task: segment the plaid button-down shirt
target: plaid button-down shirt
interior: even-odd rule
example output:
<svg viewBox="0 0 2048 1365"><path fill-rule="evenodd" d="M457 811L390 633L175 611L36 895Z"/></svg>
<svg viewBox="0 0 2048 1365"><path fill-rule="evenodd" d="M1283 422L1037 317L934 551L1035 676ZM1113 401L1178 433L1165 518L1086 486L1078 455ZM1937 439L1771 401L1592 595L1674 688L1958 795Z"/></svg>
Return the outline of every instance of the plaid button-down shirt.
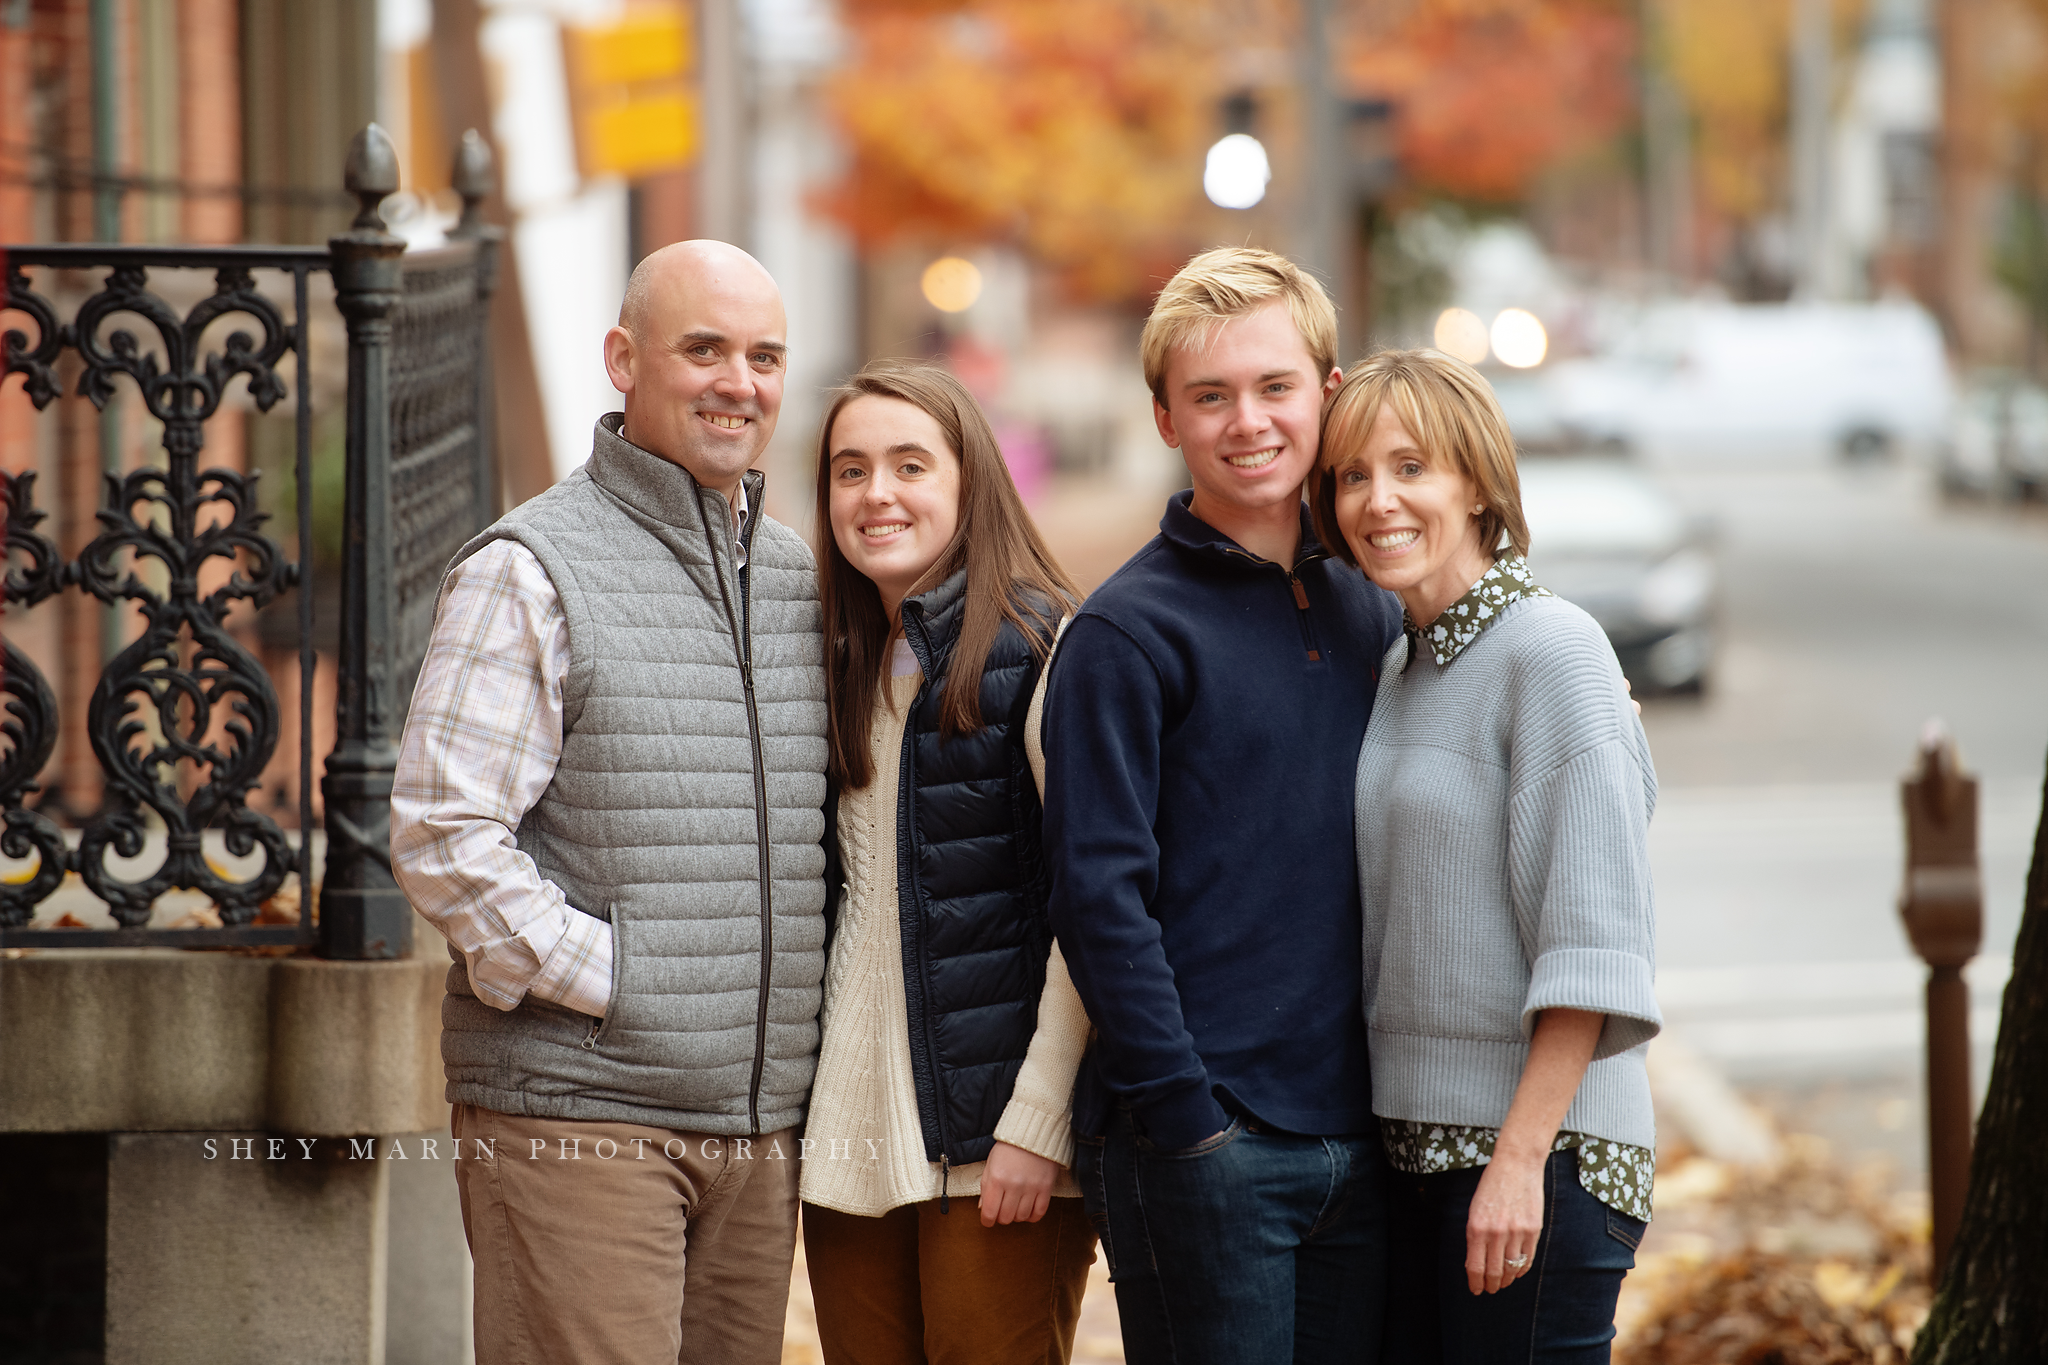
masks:
<svg viewBox="0 0 2048 1365"><path fill-rule="evenodd" d="M567 627L558 594L534 554L514 541L499 540L485 546L453 569L410 708L394 777L391 846L395 877L415 908L438 928L465 960L472 989L485 1003L510 1011L529 995L593 1016L605 1015L612 982L612 941L608 925L568 905L563 893L516 844L515 830L551 782L562 752L563 680L571 663ZM742 484L733 513L742 533L750 510ZM736 534L736 560L746 567L744 540Z"/></svg>

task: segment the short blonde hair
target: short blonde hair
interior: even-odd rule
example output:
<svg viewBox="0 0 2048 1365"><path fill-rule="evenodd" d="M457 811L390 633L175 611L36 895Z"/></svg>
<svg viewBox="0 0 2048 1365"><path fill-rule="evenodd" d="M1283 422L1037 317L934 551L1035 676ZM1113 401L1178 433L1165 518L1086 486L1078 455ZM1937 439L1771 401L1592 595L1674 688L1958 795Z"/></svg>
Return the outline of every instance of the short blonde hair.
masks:
<svg viewBox="0 0 2048 1365"><path fill-rule="evenodd" d="M1335 521L1336 472L1361 450L1383 406L1390 405L1424 454L1448 461L1474 483L1483 509L1479 517L1480 541L1489 554L1497 554L1503 535L1517 555L1528 554L1529 537L1521 503L1514 440L1497 399L1485 378L1470 365L1434 349L1384 350L1355 365L1329 402L1323 414L1318 459L1310 477L1310 501L1317 534L1327 548L1355 566L1357 560Z"/></svg>
<svg viewBox="0 0 2048 1365"><path fill-rule="evenodd" d="M1183 347L1205 345L1221 323L1253 311L1277 299L1285 299L1295 325L1319 371L1314 380L1318 387L1336 364L1337 333L1336 311L1321 283L1285 256L1252 247L1219 247L1195 256L1176 273L1157 296L1141 335L1140 350L1145 379L1155 399L1165 406L1165 373L1173 351Z"/></svg>

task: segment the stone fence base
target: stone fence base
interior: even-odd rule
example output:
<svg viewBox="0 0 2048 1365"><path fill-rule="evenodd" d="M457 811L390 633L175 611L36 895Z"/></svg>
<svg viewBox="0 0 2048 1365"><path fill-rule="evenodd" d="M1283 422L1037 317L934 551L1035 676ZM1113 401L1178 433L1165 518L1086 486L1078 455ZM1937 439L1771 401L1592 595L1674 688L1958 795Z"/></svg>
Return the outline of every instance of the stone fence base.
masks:
<svg viewBox="0 0 2048 1365"><path fill-rule="evenodd" d="M48 1345L87 1350L94 1324L108 1365L455 1365L469 1359L469 1268L454 1184L438 1044L444 960L356 963L148 949L42 952L0 962L0 1246L32 1268L0 1277L18 1303L0 1302L0 1337L70 1335ZM32 1269L47 1250L66 1278L56 1282Z"/></svg>

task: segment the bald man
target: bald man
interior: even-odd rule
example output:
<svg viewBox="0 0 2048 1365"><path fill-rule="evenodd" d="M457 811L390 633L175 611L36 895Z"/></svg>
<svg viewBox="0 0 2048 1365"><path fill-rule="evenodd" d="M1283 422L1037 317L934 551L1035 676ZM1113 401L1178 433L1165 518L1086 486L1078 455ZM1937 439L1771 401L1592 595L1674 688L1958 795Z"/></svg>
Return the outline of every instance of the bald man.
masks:
<svg viewBox="0 0 2048 1365"><path fill-rule="evenodd" d="M625 407L597 421L589 463L464 546L448 571L401 747L392 800L392 862L401 887L451 945L442 1034L463 1215L474 1263L476 1356L481 1365L778 1361L796 1226L799 1124L815 1067L824 939L825 684L812 555L798 536L760 513L762 476L752 470L774 430L785 378L785 315L775 283L753 258L721 242L685 242L650 255L635 271L602 358Z"/></svg>

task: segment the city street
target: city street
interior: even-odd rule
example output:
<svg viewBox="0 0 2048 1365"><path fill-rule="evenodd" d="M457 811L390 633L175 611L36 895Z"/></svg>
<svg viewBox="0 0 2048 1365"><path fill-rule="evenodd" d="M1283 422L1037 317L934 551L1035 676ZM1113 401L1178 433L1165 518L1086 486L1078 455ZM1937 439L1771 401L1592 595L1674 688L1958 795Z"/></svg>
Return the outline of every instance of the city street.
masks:
<svg viewBox="0 0 2048 1365"><path fill-rule="evenodd" d="M1939 715L1957 735L1963 765L1982 779L1980 837L1986 888L1984 955L1971 967L1976 1088L1984 1086L2039 803L2048 723L2048 606L2033 587L2048 578L2048 517L1940 501L1916 470L1791 472L1691 473L1670 480L1683 501L1719 525L1725 583L1724 644L1713 686L1704 701L1652 700L1645 712L1664 794L1651 834L1660 910L1660 992L1672 1034L1749 1086L1789 1125L1821 1131L1847 1149L1878 1148L1896 1159L1906 1180L1921 1179L1920 1059L1924 970L1910 952L1895 912L1904 852L1897 780L1908 769L1921 725Z"/></svg>
<svg viewBox="0 0 2048 1365"><path fill-rule="evenodd" d="M1244 420L1313 428L1318 389L1290 382L1342 361L1369 405L1388 381L1420 446L1489 384L1520 465L1534 579L1593 614L1633 682L1658 781L1648 849L1659 1035L1646 1049L1658 1189L1616 1317L1622 1365L1681 1365L1710 1356L1883 1364L1997 1340L2000 1358L2048 1359L2048 1312L1998 1291L2048 1280L2038 1247L1952 1219L1966 1097L1982 1107L1978 1175L2029 1151L2027 1123L1984 1097L2013 966L2048 739L2048 3L1191 0L0 0L0 489L8 512L0 914L0 1081L0 1242L0 1359L266 1365L277 1359L455 1365L572 1320L566 1309L507 1326L444 1166L449 1100L564 1120L733 1116L848 1135L910 1102L865 1050L907 1017L918 1071L972 1065L939 1029L919 1043L923 977L993 1056L1093 1030L1053 992L1043 1021L1009 1007L1019 965L983 951L1030 898L1024 870L926 827L932 913L967 928L839 957L832 1007L809 1100L790 1089L775 1020L728 990L731 959L784 955L699 926L809 774L800 748L804 580L777 573L772 518L895 601L956 546L1011 557L1023 506L1083 595L1154 537L1170 492L1220 457L1218 498L1293 515L1292 472L1235 448ZM1325 1053L1312 1007L1345 994L1303 972L1299 935L1232 940L1265 877L1309 914L1348 904L1343 885L1302 890L1320 840L1350 866L1351 803L1326 792L1339 829L1265 837L1205 884L1167 954L1183 994L1229 1005L1199 1049ZM1202 684L1226 788L1261 757L1223 754L1247 714L1281 717L1302 763L1356 764L1358 734L1327 718L1293 648ZM1957 983L1954 772L1915 787L1914 925L1941 967L1935 1191L1929 1189L1927 968L1901 924L1907 781L1934 745L1975 781L1983 937ZM1014 746L907 744L871 776L913 793L953 772L941 824L970 830L1031 803ZM1375 494L1420 498L1379 528L1389 573L1465 575L1464 510L1365 439ZM673 1209L626 1210L597 1227L575 1199L516 1215L587 1260L673 1232ZM937 1307L1031 1288L968 1257L883 1272L875 1292ZM509 515L544 563L552 598L525 568L443 599L447 565ZM872 1209L919 1197L921 1167L878 1158L810 1181L818 1205ZM1228 587L1168 574L1155 588L1223 660L1250 639ZM1114 1294L1098 1261L1081 1310L1074 1365L1124 1360ZM732 620L719 495L758 537L746 621ZM547 894L510 884L467 842L515 821ZM1542 785L1527 681L1505 671L1519 799ZM1488 867L1528 832L1452 820L1443 865ZM823 1365L800 1245L783 1365ZM1010 1082L977 1069L974 1132L946 1128L956 1152L979 1149ZM1484 934L1426 964L1486 994ZM533 681L562 698L563 749L533 748ZM1611 1141L1621 1130L1592 1083L1562 1127ZM862 628L864 590L823 595L827 643ZM855 866L846 922L905 910ZM1233 1310L1234 1329L1280 1339L1286 1294ZM483 1008L451 1013L444 1066L438 1005L466 965ZM1232 803L1207 801L1185 839L1231 842ZM633 1355L631 1313L572 1333ZM1937 1264L1956 1245L1973 1268L1935 1312ZM336 1294L297 1293L271 1266L318 1266ZM750 1028L754 1071L702 1061ZM659 1291L699 1295L704 1275L668 1266ZM535 612L575 642L562 671ZM2011 1229L2048 1221L2023 1199L2000 1212Z"/></svg>

